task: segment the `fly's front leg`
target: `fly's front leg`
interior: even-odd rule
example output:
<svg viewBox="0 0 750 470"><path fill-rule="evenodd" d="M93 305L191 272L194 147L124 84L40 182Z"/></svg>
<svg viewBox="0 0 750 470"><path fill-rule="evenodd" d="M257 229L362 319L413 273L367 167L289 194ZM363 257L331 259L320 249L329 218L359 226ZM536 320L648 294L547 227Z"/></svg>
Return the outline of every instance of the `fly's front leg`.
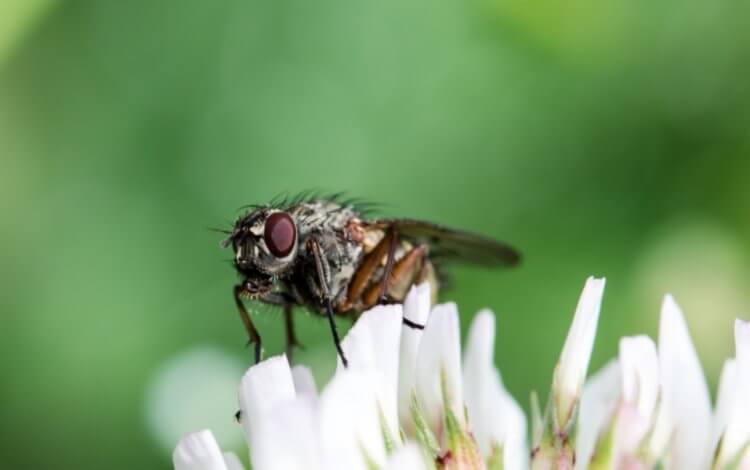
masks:
<svg viewBox="0 0 750 470"><path fill-rule="evenodd" d="M326 272L330 272L327 261L322 252L320 245L315 238L312 237L307 240L307 248L312 253L314 258L318 283L325 304L327 317L336 348L343 365L347 367L348 363L341 346L339 335L335 323L330 288L328 284Z"/></svg>
<svg viewBox="0 0 750 470"><path fill-rule="evenodd" d="M291 363L294 347L302 347L296 337L292 314L293 307L295 300L291 293L283 291L276 291L262 294L258 296L258 300L267 304L279 306L283 309L285 334L286 338L286 355Z"/></svg>
<svg viewBox="0 0 750 470"><path fill-rule="evenodd" d="M243 303L241 297L246 291L244 286L240 284L234 287L234 299L243 324L248 335L248 345L254 344L254 358L256 364L260 362L262 349L262 341L260 336L252 321L252 320Z"/></svg>

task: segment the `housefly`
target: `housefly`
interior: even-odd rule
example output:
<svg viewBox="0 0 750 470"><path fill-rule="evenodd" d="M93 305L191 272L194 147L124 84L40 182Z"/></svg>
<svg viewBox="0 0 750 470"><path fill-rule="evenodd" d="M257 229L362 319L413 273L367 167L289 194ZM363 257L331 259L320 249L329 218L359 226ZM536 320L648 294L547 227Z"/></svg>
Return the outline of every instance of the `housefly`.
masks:
<svg viewBox="0 0 750 470"><path fill-rule="evenodd" d="M283 307L288 353L298 344L293 325L292 308L298 305L327 318L335 346L343 364L347 365L333 316L356 318L363 311L375 305L403 301L412 285L428 282L435 297L440 284L445 263L462 262L491 268L515 266L520 260L520 254L510 246L486 237L424 221L404 218L370 218L361 206L334 196L326 198L301 196L293 199L257 206L238 218L222 245L234 249L233 263L242 280L234 287L234 299L251 344L254 344L255 362L260 361L262 348L261 337L243 303L245 298ZM414 328L423 327L404 319L406 324Z"/></svg>

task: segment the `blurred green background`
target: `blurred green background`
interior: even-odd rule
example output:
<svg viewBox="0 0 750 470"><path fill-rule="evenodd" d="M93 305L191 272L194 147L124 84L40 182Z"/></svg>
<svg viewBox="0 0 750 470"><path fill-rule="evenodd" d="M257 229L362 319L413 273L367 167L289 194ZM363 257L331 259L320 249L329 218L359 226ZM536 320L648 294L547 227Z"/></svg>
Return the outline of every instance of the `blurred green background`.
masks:
<svg viewBox="0 0 750 470"><path fill-rule="evenodd" d="M263 202L282 192L313 188L342 191L385 204L384 214L425 218L491 235L517 245L525 255L524 265L511 273L456 269L456 289L441 296L459 302L465 327L476 310L487 305L498 314L497 361L509 389L526 408L532 388L545 394L585 277L594 274L609 278L591 370L616 354L618 336L643 332L656 335L661 295L671 291L684 309L710 384L714 385L723 359L733 353L732 320L749 312L750 201L750 31L746 7L737 2L681 1L508 0L262 1L97 1L5 0L0 3L0 312L0 431L0 453L7 468L168 468L173 441L180 433L211 425L227 447L242 449L232 415L236 383L251 355L229 293L235 277L211 227L229 224L242 204ZM301 339L307 346L297 360L315 365L319 381L331 370L334 357L325 323L300 314ZM269 354L282 351L282 324L277 311L265 311L257 318Z"/></svg>

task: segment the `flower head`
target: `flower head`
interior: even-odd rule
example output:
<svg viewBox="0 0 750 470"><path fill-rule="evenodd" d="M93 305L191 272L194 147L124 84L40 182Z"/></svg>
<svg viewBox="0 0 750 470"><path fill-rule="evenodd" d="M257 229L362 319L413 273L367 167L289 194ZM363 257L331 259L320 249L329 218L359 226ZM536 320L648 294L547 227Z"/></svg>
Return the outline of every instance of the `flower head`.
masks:
<svg viewBox="0 0 750 470"><path fill-rule="evenodd" d="M493 361L497 319L486 309L473 318L462 356L458 310L454 303L432 306L428 285L413 288L403 305L379 306L364 313L341 342L350 366L339 365L332 379L318 392L310 370L302 366L291 368L285 356L272 357L250 368L240 382L239 402L252 465L255 470L298 469L516 470L529 468L560 469L701 469L712 468L750 468L750 323L738 321L735 326L736 358L727 361L722 372L716 412L713 420L706 382L682 312L669 295L662 305L658 344L645 335L621 338L617 357L586 381L605 280L589 278L580 297L573 321L552 378L552 392L544 414L538 411L533 415L534 437L531 454L527 444L525 415L507 390ZM235 455L222 453L210 430L183 436L172 457L176 470L236 470L243 467ZM425 325L424 330L405 325L404 317L412 324Z"/></svg>
<svg viewBox="0 0 750 470"><path fill-rule="evenodd" d="M663 303L658 349L651 339L645 336L626 337L621 340L618 358L590 381L591 393L584 393L581 405L582 411L596 409L596 418L582 416L579 425L581 439L578 443L579 469L590 465L605 468L652 468L659 464L667 468L707 468L709 459L710 404L704 377L681 312L670 296ZM606 377L606 381L600 381L599 377Z"/></svg>

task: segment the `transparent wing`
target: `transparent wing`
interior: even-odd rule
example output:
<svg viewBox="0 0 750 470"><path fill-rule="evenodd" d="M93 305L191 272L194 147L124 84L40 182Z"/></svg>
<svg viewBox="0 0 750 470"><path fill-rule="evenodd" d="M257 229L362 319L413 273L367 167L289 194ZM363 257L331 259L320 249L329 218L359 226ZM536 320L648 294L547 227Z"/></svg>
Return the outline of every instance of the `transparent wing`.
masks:
<svg viewBox="0 0 750 470"><path fill-rule="evenodd" d="M379 219L366 224L379 228L386 229L392 226L396 226L399 236L430 244L430 258L443 259L456 262L463 262L488 267L511 267L517 265L521 259L520 253L512 247L506 244L484 236L424 221L409 219Z"/></svg>

